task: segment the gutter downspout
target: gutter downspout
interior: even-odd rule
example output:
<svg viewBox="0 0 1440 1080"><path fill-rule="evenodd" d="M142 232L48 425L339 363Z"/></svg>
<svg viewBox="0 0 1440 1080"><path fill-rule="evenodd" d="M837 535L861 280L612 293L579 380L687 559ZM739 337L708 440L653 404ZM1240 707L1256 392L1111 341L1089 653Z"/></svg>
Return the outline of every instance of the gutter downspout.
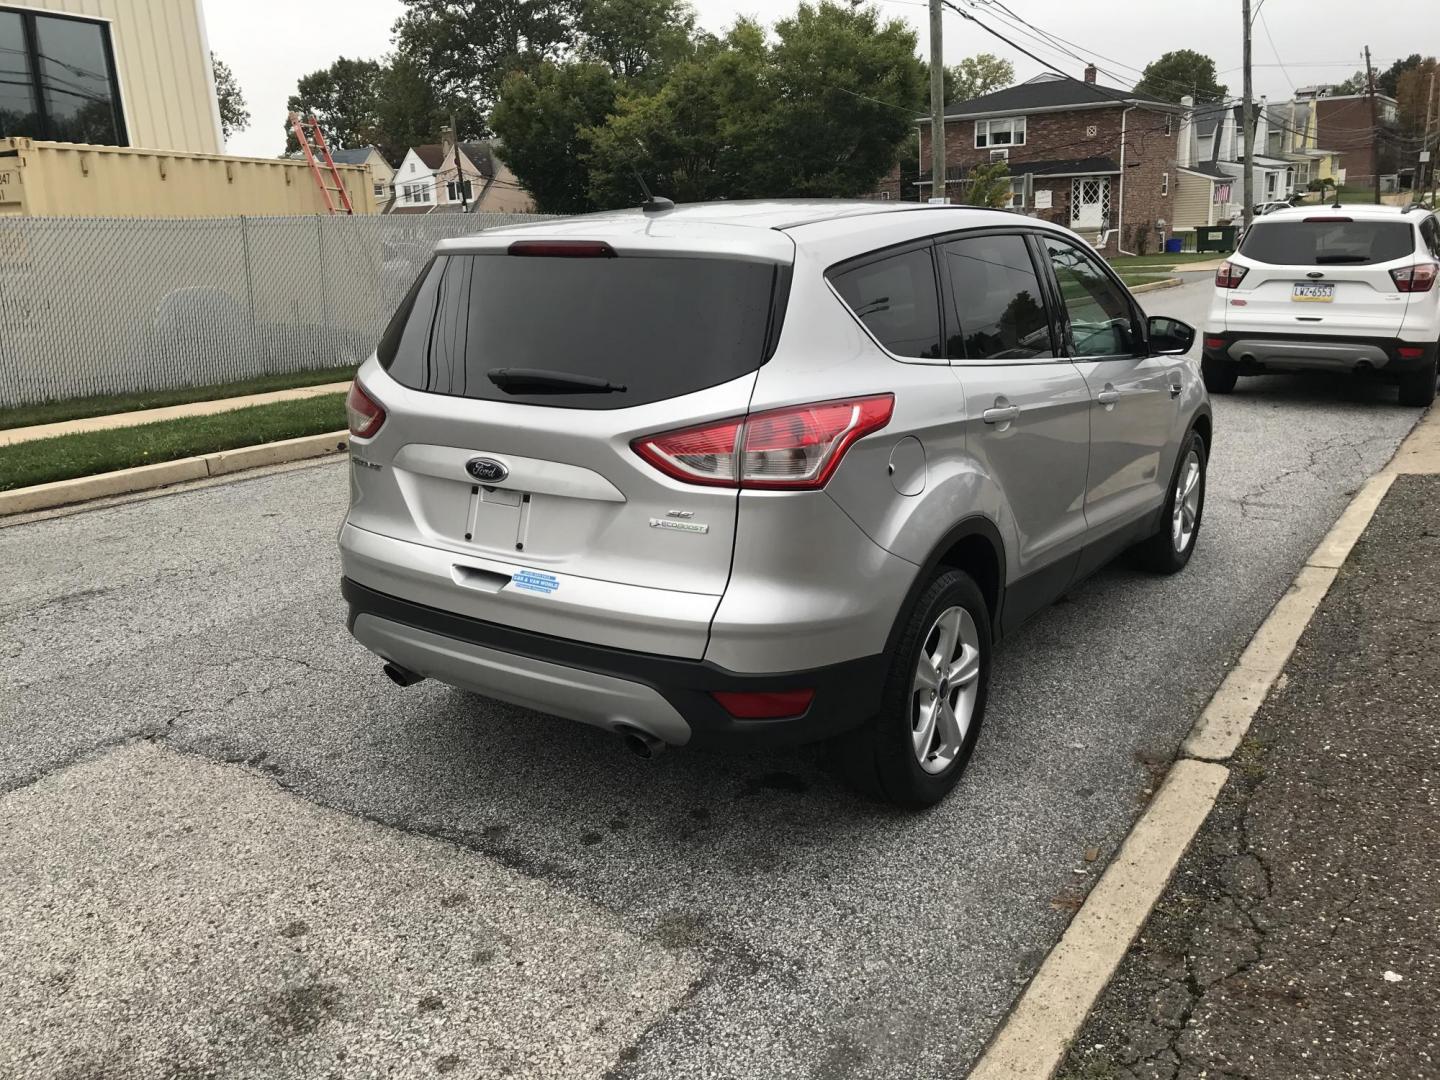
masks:
<svg viewBox="0 0 1440 1080"><path fill-rule="evenodd" d="M1124 201L1126 182L1126 150L1128 115L1136 106L1127 106L1122 111L1122 127L1120 135L1120 170L1117 221L1117 255L1132 255L1136 253L1124 251L1123 244Z"/></svg>

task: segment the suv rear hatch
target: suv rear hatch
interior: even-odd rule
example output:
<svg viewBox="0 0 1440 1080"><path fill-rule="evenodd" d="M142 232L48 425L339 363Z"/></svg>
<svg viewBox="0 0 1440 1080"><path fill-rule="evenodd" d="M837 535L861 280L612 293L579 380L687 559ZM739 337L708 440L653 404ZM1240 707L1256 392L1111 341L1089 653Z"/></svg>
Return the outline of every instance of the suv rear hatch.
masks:
<svg viewBox="0 0 1440 1080"><path fill-rule="evenodd" d="M730 570L738 491L678 483L641 459L629 445L637 437L747 412L757 372L773 350L788 290L793 243L777 231L671 224L626 215L609 235L592 219L579 237L549 226L446 242L402 305L359 381L388 414L372 441L353 443L351 527L434 549L406 580L369 582L371 587L499 623L621 648L699 659ZM376 565L408 558L377 549Z"/></svg>
<svg viewBox="0 0 1440 1080"><path fill-rule="evenodd" d="M1234 331L1276 332L1331 336L1395 337L1401 328L1409 296L1400 291L1389 271L1412 265L1417 242L1414 227L1409 222L1357 219L1338 213L1257 221L1242 240L1235 263L1248 268L1226 307L1226 330Z"/></svg>

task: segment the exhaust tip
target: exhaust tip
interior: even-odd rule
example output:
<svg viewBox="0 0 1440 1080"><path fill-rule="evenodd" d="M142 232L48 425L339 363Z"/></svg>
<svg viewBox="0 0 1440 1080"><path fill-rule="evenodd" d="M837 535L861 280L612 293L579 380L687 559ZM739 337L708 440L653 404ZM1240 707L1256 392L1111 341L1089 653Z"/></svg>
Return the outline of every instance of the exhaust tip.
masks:
<svg viewBox="0 0 1440 1080"><path fill-rule="evenodd" d="M391 662L386 662L383 667L384 674L399 687L409 687L423 680L424 676Z"/></svg>
<svg viewBox="0 0 1440 1080"><path fill-rule="evenodd" d="M663 752L667 745L664 741L653 735L635 728L626 726L617 728L626 747L633 753L642 759L651 760Z"/></svg>

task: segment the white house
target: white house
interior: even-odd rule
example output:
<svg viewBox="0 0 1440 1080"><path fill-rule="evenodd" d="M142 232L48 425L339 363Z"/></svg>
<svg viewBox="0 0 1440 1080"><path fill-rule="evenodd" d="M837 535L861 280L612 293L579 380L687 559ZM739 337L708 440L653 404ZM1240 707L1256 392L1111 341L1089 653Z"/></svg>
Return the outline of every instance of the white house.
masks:
<svg viewBox="0 0 1440 1080"><path fill-rule="evenodd" d="M456 148L451 144L427 144L410 148L394 174L394 202L385 212L402 214L456 212L468 207L471 212L533 212L533 200L487 142L464 142Z"/></svg>

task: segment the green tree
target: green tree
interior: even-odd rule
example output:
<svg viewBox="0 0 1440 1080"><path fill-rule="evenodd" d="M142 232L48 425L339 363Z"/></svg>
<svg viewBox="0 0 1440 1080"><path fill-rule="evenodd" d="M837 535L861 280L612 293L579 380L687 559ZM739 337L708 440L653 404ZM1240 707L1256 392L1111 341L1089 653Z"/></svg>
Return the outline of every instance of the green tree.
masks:
<svg viewBox="0 0 1440 1080"><path fill-rule="evenodd" d="M574 44L574 11L577 0L404 0L406 10L393 26L397 51L415 60L427 73L440 99L448 103L470 103L474 124L486 115L499 98L505 79L515 71L532 71L543 61L557 59ZM462 121L462 136L481 135L484 131L467 129Z"/></svg>
<svg viewBox="0 0 1440 1080"><path fill-rule="evenodd" d="M1377 89L1381 93L1398 99L1401 79L1405 74L1425 64L1427 59L1418 53L1396 61L1377 77Z"/></svg>
<svg viewBox="0 0 1440 1080"><path fill-rule="evenodd" d="M242 92L231 68L212 51L211 59L214 84L217 96L223 136L228 139L231 135L248 127L251 118Z"/></svg>
<svg viewBox="0 0 1440 1080"><path fill-rule="evenodd" d="M1008 165L1004 160L977 166L970 170L963 194L963 201L974 206L1001 208L1010 205L1010 175Z"/></svg>
<svg viewBox="0 0 1440 1080"><path fill-rule="evenodd" d="M944 97L947 104L962 102L1012 85L1015 77L1013 63L989 53L981 53L974 56L962 59L959 64L946 67L944 73Z"/></svg>
<svg viewBox="0 0 1440 1080"><path fill-rule="evenodd" d="M289 111L315 115L328 143L336 147L358 147L380 142L379 91L383 69L378 61L340 57L328 67L302 77L297 83L297 92L288 98L287 107ZM299 145L287 121L287 152L298 150Z"/></svg>
<svg viewBox="0 0 1440 1080"><path fill-rule="evenodd" d="M1408 135L1418 137L1423 133L1427 114L1427 97L1431 92L1432 78L1435 86L1440 86L1440 62L1434 57L1429 57L1408 68L1400 75L1394 95L1398 103L1398 119L1400 130ZM1432 119L1434 115L1434 98L1430 98L1429 112Z"/></svg>
<svg viewBox="0 0 1440 1080"><path fill-rule="evenodd" d="M1134 92L1165 101L1178 102L1184 95L1191 94L1199 104L1224 101L1228 93L1227 87L1218 82L1214 60L1189 48L1169 52L1147 65Z"/></svg>
<svg viewBox="0 0 1440 1080"><path fill-rule="evenodd" d="M617 84L607 65L596 63L574 62L563 65L543 63L532 73L516 72L507 79L489 122L501 141L498 153L533 197L539 213L580 214L595 208L589 194L590 176L587 161L591 153L590 132L603 123L615 107Z"/></svg>
<svg viewBox="0 0 1440 1080"><path fill-rule="evenodd" d="M1356 71L1351 77L1332 86L1331 92L1336 95L1351 95L1365 93L1367 88L1365 71Z"/></svg>
<svg viewBox="0 0 1440 1080"><path fill-rule="evenodd" d="M639 169L655 190L683 201L720 198L859 195L870 190L893 165L924 97L923 71L915 58L916 36L903 21L882 20L873 8L857 9L823 1L800 4L794 15L777 23L773 45L758 24L743 19L722 39L700 45L695 59L677 66L655 92L631 90L619 99L615 115L591 133L591 197L599 206L635 203L634 169Z"/></svg>
<svg viewBox="0 0 1440 1080"><path fill-rule="evenodd" d="M696 15L687 0L580 0L575 20L578 52L582 58L606 64L617 79L636 79L663 70L691 54Z"/></svg>
<svg viewBox="0 0 1440 1080"><path fill-rule="evenodd" d="M409 147L438 141L440 129L450 123L450 114L418 61L402 53L397 53L388 58L378 80L376 110L377 128L373 142L387 160L397 165ZM466 124L456 116L462 132L466 131Z"/></svg>

